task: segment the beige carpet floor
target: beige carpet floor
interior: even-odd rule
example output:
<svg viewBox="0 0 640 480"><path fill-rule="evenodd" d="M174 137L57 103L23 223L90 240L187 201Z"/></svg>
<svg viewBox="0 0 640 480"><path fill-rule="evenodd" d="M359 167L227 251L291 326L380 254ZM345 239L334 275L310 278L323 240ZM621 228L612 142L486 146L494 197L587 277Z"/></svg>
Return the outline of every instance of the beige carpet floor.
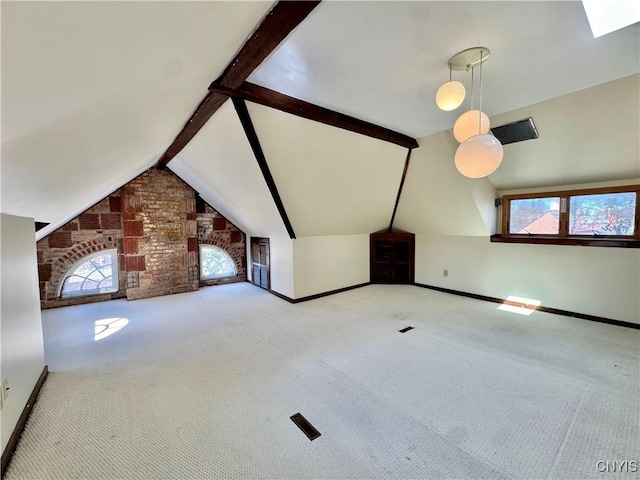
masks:
<svg viewBox="0 0 640 480"><path fill-rule="evenodd" d="M538 312L525 316L496 309L498 305L408 286L370 286L294 306L246 283L201 289L197 292L132 302L122 300L44 311L45 355L51 370L5 479L214 479L287 478L544 479L639 479L639 444L639 331ZM322 434L311 442L288 417L300 411ZM408 326L415 327L404 334L397 331Z"/></svg>

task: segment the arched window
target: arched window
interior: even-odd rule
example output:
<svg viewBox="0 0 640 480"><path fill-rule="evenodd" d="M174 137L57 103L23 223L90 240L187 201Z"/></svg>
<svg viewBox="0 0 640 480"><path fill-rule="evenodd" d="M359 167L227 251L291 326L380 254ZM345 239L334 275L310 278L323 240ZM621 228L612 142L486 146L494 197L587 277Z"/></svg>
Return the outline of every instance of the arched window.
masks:
<svg viewBox="0 0 640 480"><path fill-rule="evenodd" d="M75 264L64 276L60 288L60 298L77 296L113 293L118 291L118 278L117 249L111 249L98 252L85 257Z"/></svg>
<svg viewBox="0 0 640 480"><path fill-rule="evenodd" d="M232 258L223 250L214 246L204 245L200 245L200 264L201 276L202 280L237 276L237 272L235 264Z"/></svg>

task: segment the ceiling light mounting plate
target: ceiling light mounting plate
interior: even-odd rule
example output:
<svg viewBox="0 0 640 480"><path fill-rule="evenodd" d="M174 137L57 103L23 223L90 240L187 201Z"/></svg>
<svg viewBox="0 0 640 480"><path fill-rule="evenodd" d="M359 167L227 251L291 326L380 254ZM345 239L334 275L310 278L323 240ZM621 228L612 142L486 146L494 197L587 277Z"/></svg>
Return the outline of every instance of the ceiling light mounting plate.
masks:
<svg viewBox="0 0 640 480"><path fill-rule="evenodd" d="M485 47L472 47L457 53L449 59L448 64L451 69L457 71L469 70L478 66L489 58L491 53L489 49Z"/></svg>

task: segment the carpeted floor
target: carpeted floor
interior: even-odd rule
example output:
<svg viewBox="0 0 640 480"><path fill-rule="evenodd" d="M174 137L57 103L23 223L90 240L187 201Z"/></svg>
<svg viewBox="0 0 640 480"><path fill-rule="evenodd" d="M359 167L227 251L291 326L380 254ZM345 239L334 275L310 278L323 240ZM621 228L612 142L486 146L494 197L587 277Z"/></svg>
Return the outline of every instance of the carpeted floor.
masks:
<svg viewBox="0 0 640 480"><path fill-rule="evenodd" d="M498 305L408 286L370 286L294 306L251 285L244 283L205 288L197 292L132 302L118 301L43 311L46 359L51 370L5 479L298 478L535 479L640 478L639 371L640 331L537 312L527 317L496 309ZM288 418L300 411L322 434L312 442ZM397 332L408 325L415 328L403 334Z"/></svg>

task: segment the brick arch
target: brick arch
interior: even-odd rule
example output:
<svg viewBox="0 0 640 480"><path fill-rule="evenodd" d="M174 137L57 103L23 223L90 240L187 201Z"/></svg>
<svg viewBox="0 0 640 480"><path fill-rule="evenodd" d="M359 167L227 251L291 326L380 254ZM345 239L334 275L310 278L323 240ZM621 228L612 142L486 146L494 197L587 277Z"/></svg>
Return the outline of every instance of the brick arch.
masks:
<svg viewBox="0 0 640 480"><path fill-rule="evenodd" d="M226 241L216 238L210 238L206 239L199 239L199 245L202 244L218 247L230 256L234 262L236 266L236 271L240 273L242 266L242 252L237 251L240 249L231 247L230 243Z"/></svg>
<svg viewBox="0 0 640 480"><path fill-rule="evenodd" d="M52 269L47 291L47 299L56 299L59 285L67 272L79 261L85 257L92 254L103 250L114 249L118 248L117 238L113 237L108 237L104 238L99 238L74 245L66 253L62 255L52 263Z"/></svg>

